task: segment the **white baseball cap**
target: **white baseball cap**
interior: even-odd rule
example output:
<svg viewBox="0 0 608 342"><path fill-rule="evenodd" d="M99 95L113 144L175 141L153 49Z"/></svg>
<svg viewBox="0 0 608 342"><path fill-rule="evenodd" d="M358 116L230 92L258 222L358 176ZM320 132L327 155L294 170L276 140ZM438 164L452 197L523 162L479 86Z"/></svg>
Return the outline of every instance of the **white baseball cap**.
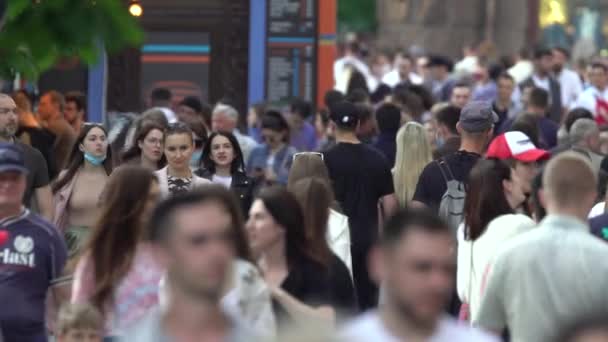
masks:
<svg viewBox="0 0 608 342"><path fill-rule="evenodd" d="M548 159L550 158L550 152L536 147L524 133L517 131L512 131L499 135L491 142L486 155L487 158L495 158L503 160L508 159L514 159L523 162L535 162Z"/></svg>

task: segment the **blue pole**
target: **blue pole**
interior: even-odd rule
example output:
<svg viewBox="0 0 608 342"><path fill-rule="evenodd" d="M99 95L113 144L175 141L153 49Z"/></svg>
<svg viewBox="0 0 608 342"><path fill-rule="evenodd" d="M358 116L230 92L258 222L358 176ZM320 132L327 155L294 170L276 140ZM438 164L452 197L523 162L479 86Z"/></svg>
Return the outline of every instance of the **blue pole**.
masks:
<svg viewBox="0 0 608 342"><path fill-rule="evenodd" d="M96 65L89 67L88 74L87 101L87 111L88 121L91 122L104 123L106 118L106 98L107 76L107 57L104 49L100 54L98 62Z"/></svg>
<svg viewBox="0 0 608 342"><path fill-rule="evenodd" d="M267 0L250 0L250 25L249 48L249 62L248 85L248 103L250 106L265 99L265 78L266 30L266 12Z"/></svg>

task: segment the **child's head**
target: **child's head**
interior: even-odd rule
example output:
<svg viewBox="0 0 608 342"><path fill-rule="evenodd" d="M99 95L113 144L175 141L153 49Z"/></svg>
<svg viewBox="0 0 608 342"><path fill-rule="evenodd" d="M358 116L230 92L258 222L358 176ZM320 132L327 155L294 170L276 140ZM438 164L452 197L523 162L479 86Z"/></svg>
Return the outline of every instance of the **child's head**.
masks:
<svg viewBox="0 0 608 342"><path fill-rule="evenodd" d="M57 342L101 342L103 338L103 317L96 308L88 304L69 304L62 306L59 312L57 331Z"/></svg>

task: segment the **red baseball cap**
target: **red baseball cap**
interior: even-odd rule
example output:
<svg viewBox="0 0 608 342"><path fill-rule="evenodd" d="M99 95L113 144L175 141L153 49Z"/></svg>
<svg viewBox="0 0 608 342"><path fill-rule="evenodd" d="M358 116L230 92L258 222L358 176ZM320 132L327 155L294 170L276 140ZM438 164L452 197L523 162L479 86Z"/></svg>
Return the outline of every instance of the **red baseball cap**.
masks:
<svg viewBox="0 0 608 342"><path fill-rule="evenodd" d="M551 152L537 148L524 133L517 131L511 131L497 136L491 143L486 154L486 158L495 158L503 160L508 159L514 159L523 162L535 162L548 159Z"/></svg>

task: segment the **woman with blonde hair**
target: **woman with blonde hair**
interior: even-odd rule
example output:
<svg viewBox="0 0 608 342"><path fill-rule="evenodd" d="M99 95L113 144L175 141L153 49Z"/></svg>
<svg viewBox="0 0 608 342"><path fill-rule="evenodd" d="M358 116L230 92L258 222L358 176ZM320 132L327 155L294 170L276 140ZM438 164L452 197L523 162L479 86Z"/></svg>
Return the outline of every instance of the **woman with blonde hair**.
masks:
<svg viewBox="0 0 608 342"><path fill-rule="evenodd" d="M415 122L409 122L398 130L396 141L397 143L397 152L395 165L392 171L395 188L395 192L398 198L400 206L405 207L411 200L414 194L418 180L425 166L432 161L432 149L426 137L426 131L423 125Z"/></svg>

